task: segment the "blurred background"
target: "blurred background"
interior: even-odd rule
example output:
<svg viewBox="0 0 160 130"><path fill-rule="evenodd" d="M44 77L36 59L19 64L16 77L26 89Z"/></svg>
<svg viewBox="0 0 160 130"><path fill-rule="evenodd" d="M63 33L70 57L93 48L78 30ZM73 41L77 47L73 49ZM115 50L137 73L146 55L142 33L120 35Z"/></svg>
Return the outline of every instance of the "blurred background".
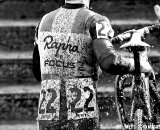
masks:
<svg viewBox="0 0 160 130"><path fill-rule="evenodd" d="M36 124L37 110L40 86L40 83L36 81L33 75L32 70L32 55L34 39L35 28L38 24L43 15L63 5L63 0L0 0L0 130L36 130ZM153 7L157 4L160 5L160 0L93 0L91 6L93 10L108 17L114 30L116 35L130 29L137 29L154 24L159 23L155 16ZM115 76L104 72L100 77L98 91L98 103L100 109L101 129L112 129L120 124L119 121L116 109L114 95L114 86ZM146 37L146 42L150 43L153 47L149 55L149 58L157 74L156 76L159 90L160 72L160 32L155 33ZM119 51L119 45L115 45L116 50Z"/></svg>

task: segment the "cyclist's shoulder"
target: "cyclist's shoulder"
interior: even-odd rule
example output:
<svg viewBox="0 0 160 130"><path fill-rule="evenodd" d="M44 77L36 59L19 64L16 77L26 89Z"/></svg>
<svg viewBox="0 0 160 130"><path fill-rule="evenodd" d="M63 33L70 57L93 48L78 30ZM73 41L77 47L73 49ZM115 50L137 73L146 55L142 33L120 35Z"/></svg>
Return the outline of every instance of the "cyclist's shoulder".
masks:
<svg viewBox="0 0 160 130"><path fill-rule="evenodd" d="M95 14L97 14L97 13L89 9L84 7L85 8L81 8L80 12L84 14L85 15L91 16Z"/></svg>
<svg viewBox="0 0 160 130"><path fill-rule="evenodd" d="M53 20L57 13L60 9L60 8L57 9L52 11L44 15L41 19L38 26L39 26L39 30L45 30L43 29L47 30L44 28L50 28L51 25Z"/></svg>
<svg viewBox="0 0 160 130"><path fill-rule="evenodd" d="M88 22L91 23L95 23L104 21L108 23L109 23L109 19L107 17L93 11L91 11L91 14L89 18L88 17Z"/></svg>
<svg viewBox="0 0 160 130"><path fill-rule="evenodd" d="M52 11L46 14L42 17L42 20L45 20L52 19L57 13L61 8L59 8L57 9Z"/></svg>

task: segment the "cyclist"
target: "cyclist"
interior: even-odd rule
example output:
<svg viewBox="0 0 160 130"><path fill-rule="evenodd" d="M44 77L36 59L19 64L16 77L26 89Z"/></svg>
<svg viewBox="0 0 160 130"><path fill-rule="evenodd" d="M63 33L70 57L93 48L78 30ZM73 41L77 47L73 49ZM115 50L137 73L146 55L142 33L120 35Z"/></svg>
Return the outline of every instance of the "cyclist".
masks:
<svg viewBox="0 0 160 130"><path fill-rule="evenodd" d="M89 11L90 0L65 0L65 4L61 7L45 15L37 28L33 56L33 71L37 80L41 81L42 88L40 94L38 113L39 130L62 129L70 129L83 130L81 129L90 130L95 130L99 129L99 113L97 104L96 93L97 82L99 73L99 67L105 71L114 74L121 74L134 71L134 64L133 59L128 59L121 56L116 53L110 41L114 34L114 32L107 17L101 15L90 10ZM151 65L147 62L141 62L141 71L151 71Z"/></svg>

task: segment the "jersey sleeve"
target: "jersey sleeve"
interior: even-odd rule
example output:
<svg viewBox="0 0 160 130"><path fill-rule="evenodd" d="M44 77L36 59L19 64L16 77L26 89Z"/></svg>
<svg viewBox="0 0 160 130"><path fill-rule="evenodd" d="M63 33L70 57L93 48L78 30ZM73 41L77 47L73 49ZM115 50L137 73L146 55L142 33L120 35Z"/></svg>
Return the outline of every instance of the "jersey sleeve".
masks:
<svg viewBox="0 0 160 130"><path fill-rule="evenodd" d="M33 55L33 64L32 62L33 66L32 69L34 70L32 70L34 75L37 80L37 81L41 81L41 75L40 62L40 57L38 47L38 45L36 45L34 46Z"/></svg>
<svg viewBox="0 0 160 130"><path fill-rule="evenodd" d="M103 71L113 74L117 75L118 74L123 74L127 73L131 71L131 65L130 61L126 58L121 56L122 55L117 54L111 42L110 43L110 39L114 36L114 32L108 19L108 18L105 17L100 15L95 15L90 18L90 26L89 30L93 41L92 45L95 56L100 67Z"/></svg>
<svg viewBox="0 0 160 130"><path fill-rule="evenodd" d="M38 42L38 34L39 24L35 29L35 39L34 43L33 56L32 55L33 59L32 63L33 65L32 70L34 75L37 80L37 81L41 81L41 77L40 62L40 58L38 46L37 40Z"/></svg>
<svg viewBox="0 0 160 130"><path fill-rule="evenodd" d="M89 31L93 40L96 39L102 39L100 38L106 39L110 39L114 36L114 32L109 21L107 17L96 14L96 15L93 16L89 18L90 24L90 26Z"/></svg>

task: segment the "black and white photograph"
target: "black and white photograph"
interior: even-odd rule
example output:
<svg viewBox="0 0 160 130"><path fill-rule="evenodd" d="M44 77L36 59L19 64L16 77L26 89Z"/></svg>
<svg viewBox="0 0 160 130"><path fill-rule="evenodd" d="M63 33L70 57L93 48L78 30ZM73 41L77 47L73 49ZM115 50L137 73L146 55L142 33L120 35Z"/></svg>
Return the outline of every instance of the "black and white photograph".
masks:
<svg viewBox="0 0 160 130"><path fill-rule="evenodd" d="M0 0L0 130L160 130L160 0Z"/></svg>

